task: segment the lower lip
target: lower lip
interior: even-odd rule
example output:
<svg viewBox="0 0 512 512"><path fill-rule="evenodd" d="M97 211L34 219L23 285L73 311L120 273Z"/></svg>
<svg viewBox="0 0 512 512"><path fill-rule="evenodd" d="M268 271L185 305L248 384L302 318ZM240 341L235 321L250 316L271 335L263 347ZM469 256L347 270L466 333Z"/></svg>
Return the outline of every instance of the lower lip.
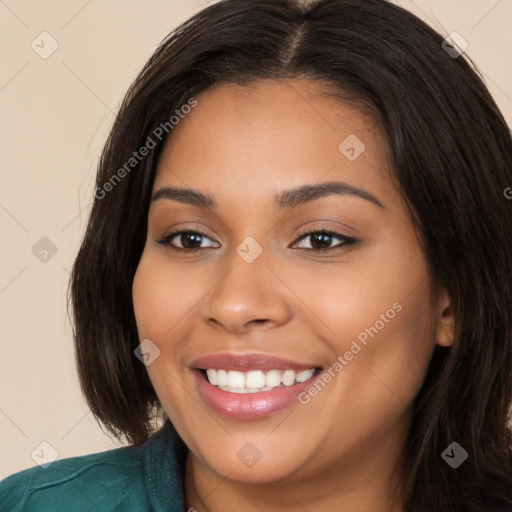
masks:
<svg viewBox="0 0 512 512"><path fill-rule="evenodd" d="M298 400L298 396L308 387L317 376L316 374L305 382L300 383L287 387L281 387L271 391L266 391L254 393L231 393L220 389L216 386L210 384L203 376L200 370L194 368L193 373L196 380L199 392L204 401L216 412L228 417L248 420L268 416L287 407Z"/></svg>

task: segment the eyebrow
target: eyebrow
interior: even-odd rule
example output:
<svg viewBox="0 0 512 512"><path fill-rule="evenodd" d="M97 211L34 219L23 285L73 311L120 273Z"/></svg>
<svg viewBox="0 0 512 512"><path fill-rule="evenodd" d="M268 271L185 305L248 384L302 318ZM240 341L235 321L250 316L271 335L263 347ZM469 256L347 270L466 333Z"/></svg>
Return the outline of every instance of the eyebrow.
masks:
<svg viewBox="0 0 512 512"><path fill-rule="evenodd" d="M385 210L387 209L374 195L363 189L344 182L328 182L315 185L305 185L284 191L275 196L275 205L280 209L290 209L296 206L308 203L317 199L331 195L348 195L355 196L370 202ZM152 203L159 200L164 199L174 200L204 209L210 209L215 210L218 206L216 201L212 196L193 189L164 186L154 193L151 200Z"/></svg>

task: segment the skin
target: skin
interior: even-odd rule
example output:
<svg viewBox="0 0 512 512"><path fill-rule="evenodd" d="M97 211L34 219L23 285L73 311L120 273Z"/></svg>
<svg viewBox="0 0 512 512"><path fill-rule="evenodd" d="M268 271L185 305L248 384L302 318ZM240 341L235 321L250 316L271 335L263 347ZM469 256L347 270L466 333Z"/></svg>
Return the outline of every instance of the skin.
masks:
<svg viewBox="0 0 512 512"><path fill-rule="evenodd" d="M198 105L174 129L159 160L153 193L165 185L197 189L214 197L219 207L214 211L167 199L152 202L148 217L148 238L133 282L133 300L140 340L148 338L160 349L160 356L146 369L167 414L190 450L186 468L186 505L198 511L369 511L376 512L403 511L399 497L392 499L390 489L401 481L395 478L411 418L410 407L423 382L435 345L451 345L454 334L453 307L445 289L434 291L413 225L392 179L381 131L367 114L324 94L330 85L306 78L279 81L265 80L246 86L223 85L197 95ZM307 405L297 403L260 420L239 420L218 415L203 402L188 366L197 357L221 352L270 354L328 369L363 331L376 323L397 302L403 307ZM341 180L375 195L385 208L353 195L329 195L288 210L279 210L274 204L274 196L289 188ZM204 232L202 239L174 236L173 246L202 247L197 253L181 253L156 243L173 228ZM300 239L301 228L329 229L359 241L353 246L339 246L344 241L335 236L318 245L318 235ZM254 238L264 251L253 263L246 263L235 250L248 235ZM352 162L337 147L350 134L355 134L367 148ZM246 443L253 443L262 455L260 461L247 468L236 455ZM315 252L312 247L334 248L328 253Z"/></svg>

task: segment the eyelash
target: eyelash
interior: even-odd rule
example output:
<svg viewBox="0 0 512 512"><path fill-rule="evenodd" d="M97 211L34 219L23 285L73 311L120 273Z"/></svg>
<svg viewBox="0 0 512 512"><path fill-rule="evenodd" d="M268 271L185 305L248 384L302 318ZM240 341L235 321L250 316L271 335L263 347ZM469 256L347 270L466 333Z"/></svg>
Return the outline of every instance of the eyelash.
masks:
<svg viewBox="0 0 512 512"><path fill-rule="evenodd" d="M308 228L301 232L297 240L293 245L313 234L321 234L335 237L340 239L343 242L337 246L325 249L317 249L313 248L309 249L298 249L309 252L326 253L334 250L341 249L355 245L358 241L357 239L343 235L334 231L326 229L314 229ZM162 238L156 241L159 245L165 246L175 251L185 253L193 253L204 249L206 248L182 248L173 246L170 242L176 235L189 234L193 234L208 238L205 234L197 231L189 230L177 230L167 234Z"/></svg>

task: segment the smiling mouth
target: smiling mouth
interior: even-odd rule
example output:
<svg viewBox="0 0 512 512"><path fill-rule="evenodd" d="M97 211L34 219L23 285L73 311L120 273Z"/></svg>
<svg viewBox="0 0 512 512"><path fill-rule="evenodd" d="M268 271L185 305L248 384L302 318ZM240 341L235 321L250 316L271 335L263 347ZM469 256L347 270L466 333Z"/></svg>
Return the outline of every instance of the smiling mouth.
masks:
<svg viewBox="0 0 512 512"><path fill-rule="evenodd" d="M308 369L297 371L290 369L283 370L273 369L267 371L253 370L243 372L239 371L209 368L207 369L199 369L204 379L210 384L223 391L242 394L249 393L257 393L275 390L275 389L291 387L300 383L306 382L314 377L323 370L319 367L313 367Z"/></svg>

